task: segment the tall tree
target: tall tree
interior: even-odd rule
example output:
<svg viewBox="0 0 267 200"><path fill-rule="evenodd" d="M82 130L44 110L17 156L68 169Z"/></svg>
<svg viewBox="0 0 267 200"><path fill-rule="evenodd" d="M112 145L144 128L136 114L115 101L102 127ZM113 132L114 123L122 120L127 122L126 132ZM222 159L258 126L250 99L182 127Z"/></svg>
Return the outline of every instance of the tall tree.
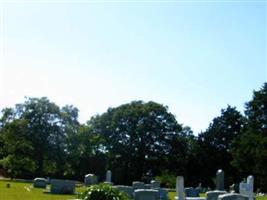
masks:
<svg viewBox="0 0 267 200"><path fill-rule="evenodd" d="M228 106L226 109L222 109L219 117L214 118L212 122L209 126L207 130L199 135L198 139L198 143L200 146L199 158L201 158L203 163L209 163L204 165L202 163L202 168L201 172L202 177L214 177L216 170L222 168L228 176L228 179L226 179L226 183L230 184L234 181L233 178L236 179L235 175L234 170L230 163L232 160L232 156L230 150L233 145L234 139L242 133L242 128L244 127L245 119L241 114L235 107ZM212 180L206 180L210 185Z"/></svg>
<svg viewBox="0 0 267 200"><path fill-rule="evenodd" d="M31 145L32 151L29 155L35 162L34 168L35 170L34 174L37 176L50 175L63 176L65 169L66 154L68 153L67 138L71 138L79 128L79 124L77 120L78 110L71 106L62 107L62 109L54 103L49 101L46 97L40 98L27 98L24 103L16 105L14 109L10 109L8 108L3 110L0 122L1 127L1 138L8 138L10 134L15 137L23 137L24 142ZM12 155L15 156L17 150L11 151L9 149L5 155L4 160L9 159ZM9 146L14 143L9 140L4 140L5 146ZM21 121L27 124L22 127ZM17 126L21 127L19 129L13 128Z"/></svg>
<svg viewBox="0 0 267 200"><path fill-rule="evenodd" d="M245 176L252 174L256 176L256 186L266 191L267 191L267 154L267 83L264 83L263 87L258 91L254 91L252 100L246 103L246 108L245 113L247 117L248 122L247 127L244 134L237 138L235 148L233 148L232 152L234 159L232 163L241 173L244 177Z"/></svg>
<svg viewBox="0 0 267 200"><path fill-rule="evenodd" d="M32 144L29 139L30 136L27 131L27 121L22 119L17 119L11 122L6 123L2 130L2 138L4 142L3 144L3 148L6 153L4 157L0 162L1 165L6 169L8 169L8 174L12 177L18 177L29 178L33 175L35 168L35 162L32 157L33 153L33 148Z"/></svg>
<svg viewBox="0 0 267 200"><path fill-rule="evenodd" d="M150 170L155 173L162 165L163 158L167 156L171 150L171 141L181 132L182 128L177 122L174 116L168 112L168 108L160 104L153 102L145 103L141 101L134 101L128 104L125 104L115 108L109 108L107 112L101 115L93 117L88 123L96 135L97 134L103 135L105 139L102 151L108 155L108 167L112 169L115 177L116 177L115 182L124 183L129 183L134 180L140 180L145 173Z"/></svg>

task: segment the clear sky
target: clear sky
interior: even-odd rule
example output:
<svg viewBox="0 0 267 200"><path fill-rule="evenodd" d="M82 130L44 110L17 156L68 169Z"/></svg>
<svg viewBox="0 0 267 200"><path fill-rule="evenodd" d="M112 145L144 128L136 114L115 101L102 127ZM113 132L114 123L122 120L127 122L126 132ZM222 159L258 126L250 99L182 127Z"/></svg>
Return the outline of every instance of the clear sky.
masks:
<svg viewBox="0 0 267 200"><path fill-rule="evenodd" d="M0 4L1 20L0 32L1 36L0 91L0 109L23 102L25 96L34 97L46 96L52 101L61 106L71 103L80 109L80 121L84 122L97 113L101 114L106 111L108 107L114 107L135 100L154 101L168 106L170 111L176 116L178 122L191 127L195 134L207 128L212 119L220 114L220 110L229 104L236 107L243 112L245 103L251 99L253 90L258 90L267 80L266 38L267 16L266 1L141 1L44 1L8 1L2 0Z"/></svg>

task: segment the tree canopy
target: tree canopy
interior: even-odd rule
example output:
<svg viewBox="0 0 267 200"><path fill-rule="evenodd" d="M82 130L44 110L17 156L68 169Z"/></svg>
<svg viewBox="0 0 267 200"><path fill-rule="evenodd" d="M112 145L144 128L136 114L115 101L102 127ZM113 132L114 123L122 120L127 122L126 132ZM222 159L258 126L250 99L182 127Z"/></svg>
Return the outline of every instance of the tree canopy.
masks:
<svg viewBox="0 0 267 200"><path fill-rule="evenodd" d="M133 181L138 180L148 181L151 176L164 177L160 180L173 180L174 176L181 175L185 176L186 186L196 186L201 182L205 186L213 187L216 170L222 168L225 172L227 185L240 182L241 179L251 174L255 175L256 188L267 189L267 83L264 83L263 87L253 93L253 98L245 104L244 115L234 107L229 105L221 111L220 115L214 118L207 129L199 134L193 133L189 126L182 125L169 110L167 106L154 102L135 101L112 108L108 108L106 112L92 117L85 124L80 124L78 120L79 109L71 105L60 107L45 97L39 98L26 98L24 102L16 105L12 108L4 108L1 113L0 118L0 171L4 171L12 178L32 178L38 176L64 177L82 180L85 174L94 173L98 175L100 180L104 180L106 169L112 170L114 184L129 184Z"/></svg>

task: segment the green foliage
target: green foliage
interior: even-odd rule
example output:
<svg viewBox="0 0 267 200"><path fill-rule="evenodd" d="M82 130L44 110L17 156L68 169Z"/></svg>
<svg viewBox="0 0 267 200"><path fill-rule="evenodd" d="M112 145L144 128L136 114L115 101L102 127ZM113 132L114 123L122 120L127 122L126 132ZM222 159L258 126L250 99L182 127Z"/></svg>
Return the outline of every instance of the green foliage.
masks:
<svg viewBox="0 0 267 200"><path fill-rule="evenodd" d="M188 186L196 186L201 182L204 187L212 187L215 174L217 169L222 168L226 175L226 186L233 183L237 183L243 178L251 174L255 176L255 186L263 191L267 189L267 83L258 91L254 91L252 100L246 103L244 116L234 107L229 106L221 110L221 114L213 119L206 131L202 132L196 137L189 127L184 127L176 121L175 116L168 111L168 107L154 102L134 101L114 108L110 108L103 114L94 116L85 124L78 124L78 109L68 105L61 108L46 98L28 98L22 103L17 105L13 108L3 108L0 118L0 172L12 177L31 178L38 176L63 177L82 180L85 174L92 173L98 174L100 182L104 178L106 169L112 170L114 184L129 184L135 180L147 181L154 176L166 187L174 187L176 175L183 175ZM147 172L152 172L152 175L147 175Z"/></svg>
<svg viewBox="0 0 267 200"><path fill-rule="evenodd" d="M156 180L160 182L162 187L171 188L175 188L176 184L176 176L173 174L169 173L166 171L164 171L160 176L156 176L155 179Z"/></svg>
<svg viewBox="0 0 267 200"><path fill-rule="evenodd" d="M102 151L106 153L108 157L108 168L111 169L115 177L114 182L117 183L129 184L134 180L140 180L145 174L149 170L155 173L166 165L165 161L169 154L172 148L171 141L177 138L182 129L181 125L178 124L174 116L167 111L167 107L153 102L145 103L141 101L135 101L128 104L125 104L115 108L109 108L107 112L94 117L88 122L88 126L92 128L94 134L99 135L104 139L103 142Z"/></svg>
<svg viewBox="0 0 267 200"><path fill-rule="evenodd" d="M128 200L130 199L127 194L119 191L111 186L107 184L102 184L98 185L94 185L89 187L86 191L79 195L79 199L80 198L84 200Z"/></svg>
<svg viewBox="0 0 267 200"><path fill-rule="evenodd" d="M228 105L226 109L221 109L221 115L213 119L206 131L199 134L198 140L199 150L197 158L203 161L201 163L199 160L198 172L200 172L203 179L198 181L206 181L207 184L211 186L213 183L212 179L219 168L223 169L228 176L226 177L225 181L227 185L231 184L236 178L235 171L237 170L232 167L231 162L233 158L230 152L233 146L235 138L242 134L242 130L245 123L245 119L237 109ZM208 161L208 165L204 163Z"/></svg>
<svg viewBox="0 0 267 200"><path fill-rule="evenodd" d="M267 155L267 83L265 83L262 88L258 91L254 91L252 100L246 103L246 108L245 113L247 117L247 125L243 135L237 138L235 146L232 150L233 159L232 163L238 170L242 176L246 176L250 174L255 175L256 184L256 188L261 188L262 191L267 192Z"/></svg>

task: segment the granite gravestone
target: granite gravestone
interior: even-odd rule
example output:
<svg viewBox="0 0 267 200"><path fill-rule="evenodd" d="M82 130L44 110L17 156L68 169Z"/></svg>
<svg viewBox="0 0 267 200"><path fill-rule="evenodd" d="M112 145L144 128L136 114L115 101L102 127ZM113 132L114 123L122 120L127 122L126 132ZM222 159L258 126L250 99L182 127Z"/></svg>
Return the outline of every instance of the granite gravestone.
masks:
<svg viewBox="0 0 267 200"><path fill-rule="evenodd" d="M134 190L139 189L145 189L145 185L144 182L136 181L135 180L132 184Z"/></svg>
<svg viewBox="0 0 267 200"><path fill-rule="evenodd" d="M97 176L93 174L88 174L86 175L85 175L84 179L84 183L86 186L91 185L97 184L98 180L97 182Z"/></svg>
<svg viewBox="0 0 267 200"><path fill-rule="evenodd" d="M215 191L210 191L206 193L206 200L218 200L218 196L221 195L228 193L225 191L213 190Z"/></svg>
<svg viewBox="0 0 267 200"><path fill-rule="evenodd" d="M108 183L112 183L112 179L111 181L112 176L112 172L109 170L107 170L106 175L106 182Z"/></svg>
<svg viewBox="0 0 267 200"><path fill-rule="evenodd" d="M47 179L43 178L35 178L33 181L33 187L38 188L46 188L47 183Z"/></svg>
<svg viewBox="0 0 267 200"><path fill-rule="evenodd" d="M156 181L157 180L152 180L151 183L151 189L159 189L160 187L160 182Z"/></svg>
<svg viewBox="0 0 267 200"><path fill-rule="evenodd" d="M227 194L219 195L218 200L249 200L248 196L243 195L235 193L229 193Z"/></svg>
<svg viewBox="0 0 267 200"><path fill-rule="evenodd" d="M158 190L148 189L138 189L134 191L134 200L158 200L160 199L160 195Z"/></svg>
<svg viewBox="0 0 267 200"><path fill-rule="evenodd" d="M68 180L52 179L51 180L51 185L50 192L53 194L74 194L75 192L75 181Z"/></svg>
<svg viewBox="0 0 267 200"><path fill-rule="evenodd" d="M216 174L216 190L219 190L224 191L224 174L223 170L219 169Z"/></svg>
<svg viewBox="0 0 267 200"><path fill-rule="evenodd" d="M184 180L183 176L178 176L176 179L176 193L177 197L175 197L179 200L183 200L185 199L184 194Z"/></svg>
<svg viewBox="0 0 267 200"><path fill-rule="evenodd" d="M199 197L199 191L192 187L188 187L190 188L185 188L184 192L185 191L186 198L187 197Z"/></svg>
<svg viewBox="0 0 267 200"><path fill-rule="evenodd" d="M134 191L133 187L129 186L119 185L115 185L117 186L112 186L117 189L121 192L124 192L128 194L128 196L132 198L133 196Z"/></svg>

